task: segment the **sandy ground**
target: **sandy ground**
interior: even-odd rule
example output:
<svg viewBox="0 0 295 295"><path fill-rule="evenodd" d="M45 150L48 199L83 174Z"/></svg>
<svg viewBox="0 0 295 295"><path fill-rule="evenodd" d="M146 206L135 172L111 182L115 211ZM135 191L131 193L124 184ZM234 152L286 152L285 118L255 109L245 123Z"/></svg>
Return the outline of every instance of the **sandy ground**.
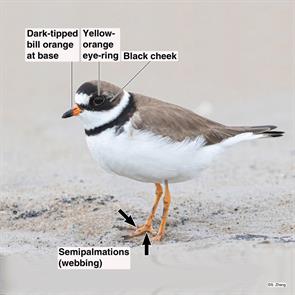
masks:
<svg viewBox="0 0 295 295"><path fill-rule="evenodd" d="M177 194L173 194L173 201L168 222L167 235L162 243L172 245L178 242L194 242L200 247L204 247L222 242L233 242L253 241L253 244L291 244L295 242L294 215L294 192L292 187L294 182L294 175L288 175L268 167L269 171L265 186L252 184L247 186L247 191L242 184L225 184L221 190L213 186L218 186L212 175L207 176L213 178L207 188L203 187L199 191ZM152 196L140 193L135 197L98 194L94 192L90 194L71 194L67 193L55 194L44 198L28 199L21 196L17 197L9 196L0 200L0 210L1 236L0 242L2 253L12 254L19 252L49 252L54 250L56 246L69 244L80 246L110 245L114 246L125 245L134 247L141 244L142 237L129 239L125 238L132 232L133 228L125 224L123 219L117 212L120 208L132 215L137 225L144 223L152 204ZM249 171L252 175L263 174L259 169L250 164ZM161 207L154 223L155 228L159 227ZM78 181L83 187L83 180ZM267 193L266 188L270 189L271 193Z"/></svg>
<svg viewBox="0 0 295 295"><path fill-rule="evenodd" d="M58 4L14 3L2 4L1 28L8 27L3 45L6 55L1 55L1 74L0 175L0 294L236 294L294 294L295 228L295 179L294 70L291 65L293 56L292 5L259 3L232 5L227 1L223 5L187 4L101 4L89 3L86 14L83 4ZM142 237L126 239L132 228L126 224L117 212L120 208L132 216L137 226L144 222L152 207L154 186L107 174L98 168L91 158L86 146L82 127L78 119L61 120L61 115L69 106L69 66L65 64L29 64L24 62L23 49L24 27L88 27L98 26L97 19L106 27L122 27L122 49L148 49L163 48L180 50L182 59L177 63L153 64L127 89L163 99L202 113L212 119L228 125L253 125L274 124L286 132L284 137L245 143L230 148L195 180L171 186L172 200L165 239L159 244L153 244L148 257L143 256ZM58 272L56 268L56 246L132 246L132 270L124 272ZM122 86L140 66L136 63L103 64L103 78ZM96 76L96 67L92 64L75 65L75 86ZM286 288L267 288L267 282L285 282ZM160 222L161 206L153 224L156 229ZM147 21L151 15L153 23ZM16 21L11 27L11 19Z"/></svg>

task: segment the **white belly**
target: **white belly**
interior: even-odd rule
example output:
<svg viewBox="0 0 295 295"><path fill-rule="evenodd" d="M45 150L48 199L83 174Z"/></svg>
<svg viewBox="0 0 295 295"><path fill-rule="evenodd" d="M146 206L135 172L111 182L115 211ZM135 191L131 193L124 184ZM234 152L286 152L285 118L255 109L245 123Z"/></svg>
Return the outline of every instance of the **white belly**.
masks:
<svg viewBox="0 0 295 295"><path fill-rule="evenodd" d="M196 177L199 171L206 167L209 162L222 150L222 146L217 144L209 146L203 146L203 139L199 138L194 141L190 141L186 140L178 143L173 143L166 138L161 138L150 133L133 130L116 135L114 129L108 129L101 134L87 137L87 143L91 153L94 158L104 170L139 181L156 183L166 180L170 182L179 182L189 180Z"/></svg>

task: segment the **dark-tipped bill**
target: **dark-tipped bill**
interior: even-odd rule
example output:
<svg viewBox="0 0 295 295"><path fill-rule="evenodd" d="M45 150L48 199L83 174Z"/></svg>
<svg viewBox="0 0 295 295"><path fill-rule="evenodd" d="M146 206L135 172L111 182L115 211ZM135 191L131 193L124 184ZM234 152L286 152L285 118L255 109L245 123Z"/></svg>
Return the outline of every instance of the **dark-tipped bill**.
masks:
<svg viewBox="0 0 295 295"><path fill-rule="evenodd" d="M69 110L65 112L62 116L62 118L68 118L74 116L78 116L81 112L81 110L77 104L75 104L72 109Z"/></svg>

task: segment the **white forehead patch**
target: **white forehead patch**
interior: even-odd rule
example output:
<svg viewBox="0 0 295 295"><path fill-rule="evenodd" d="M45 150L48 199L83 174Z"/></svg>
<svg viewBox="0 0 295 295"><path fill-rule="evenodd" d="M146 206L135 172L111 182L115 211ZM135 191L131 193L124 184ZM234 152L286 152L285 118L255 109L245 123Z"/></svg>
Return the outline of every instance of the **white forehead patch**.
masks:
<svg viewBox="0 0 295 295"><path fill-rule="evenodd" d="M88 105L90 97L87 94L83 93L76 93L75 96L75 102L78 104L84 105Z"/></svg>

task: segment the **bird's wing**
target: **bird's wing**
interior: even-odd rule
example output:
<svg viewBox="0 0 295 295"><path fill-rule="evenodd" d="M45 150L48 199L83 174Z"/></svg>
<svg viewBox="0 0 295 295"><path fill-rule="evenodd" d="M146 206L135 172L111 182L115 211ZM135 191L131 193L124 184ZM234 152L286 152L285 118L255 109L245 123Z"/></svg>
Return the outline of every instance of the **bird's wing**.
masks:
<svg viewBox="0 0 295 295"><path fill-rule="evenodd" d="M193 112L176 105L168 103L162 101L137 94L133 95L135 101L137 110L132 117L131 122L133 128L141 130L146 130L161 136L167 137L174 141L182 141L186 139L191 139L193 140L200 136L203 136L206 145L214 144L220 142L225 139L237 134L223 125L200 116Z"/></svg>

